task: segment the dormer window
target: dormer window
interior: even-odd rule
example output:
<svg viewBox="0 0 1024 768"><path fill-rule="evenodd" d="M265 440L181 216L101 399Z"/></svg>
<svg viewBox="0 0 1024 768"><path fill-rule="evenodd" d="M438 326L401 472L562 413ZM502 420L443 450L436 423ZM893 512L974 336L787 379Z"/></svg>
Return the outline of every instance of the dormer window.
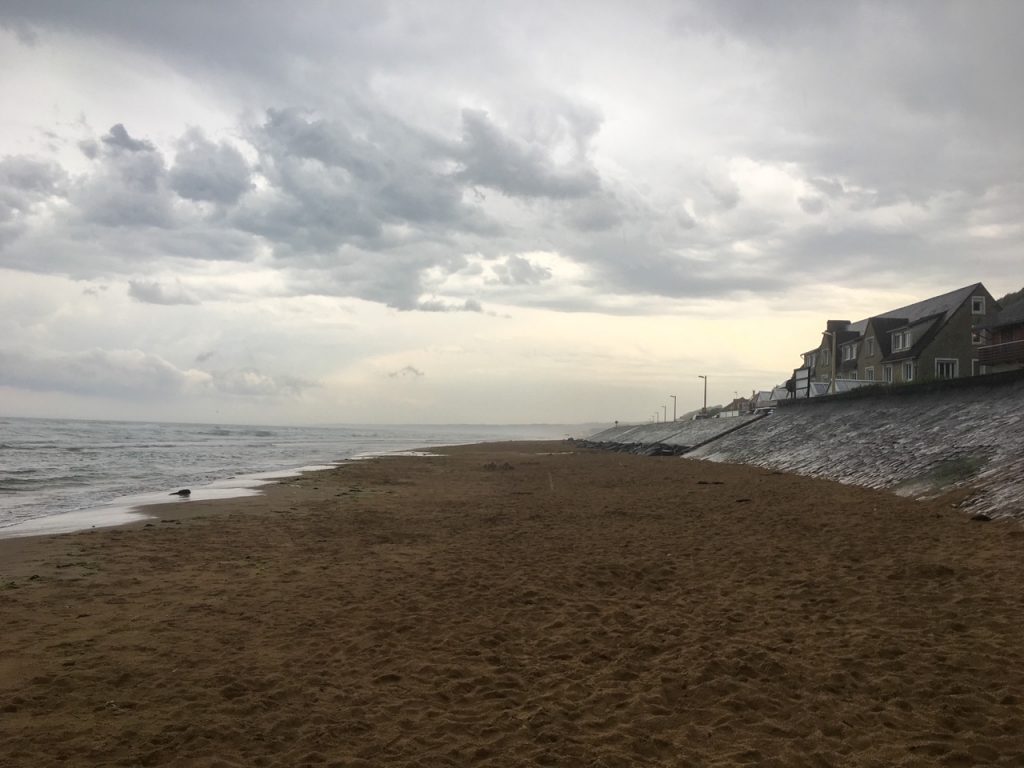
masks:
<svg viewBox="0 0 1024 768"><path fill-rule="evenodd" d="M856 359L856 345L854 344L843 345L842 352L842 357L843 361L850 361Z"/></svg>
<svg viewBox="0 0 1024 768"><path fill-rule="evenodd" d="M971 299L971 310L973 315L985 315L985 296L973 296Z"/></svg>
<svg viewBox="0 0 1024 768"><path fill-rule="evenodd" d="M895 352L907 350L911 348L912 344L912 332L908 330L906 331L897 331L892 334L892 350Z"/></svg>

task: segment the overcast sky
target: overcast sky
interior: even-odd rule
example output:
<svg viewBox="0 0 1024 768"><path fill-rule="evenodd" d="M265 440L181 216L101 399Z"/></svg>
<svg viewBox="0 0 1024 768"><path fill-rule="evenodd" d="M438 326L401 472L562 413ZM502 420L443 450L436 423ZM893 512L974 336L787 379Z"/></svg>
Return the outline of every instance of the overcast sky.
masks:
<svg viewBox="0 0 1024 768"><path fill-rule="evenodd" d="M0 414L255 423L566 422L649 419L677 394L680 412L700 406L705 373L710 404L784 381L830 318L858 319L981 280L997 296L1024 286L1024 45L1024 2L979 0L903 2L409 2L169 3L1 0L0 22Z"/></svg>

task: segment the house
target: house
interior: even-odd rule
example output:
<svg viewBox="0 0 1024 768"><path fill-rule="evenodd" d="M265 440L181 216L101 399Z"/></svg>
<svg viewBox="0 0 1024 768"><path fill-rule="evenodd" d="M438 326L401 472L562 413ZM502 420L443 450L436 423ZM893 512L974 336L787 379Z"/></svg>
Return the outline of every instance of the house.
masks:
<svg viewBox="0 0 1024 768"><path fill-rule="evenodd" d="M977 349L979 362L983 373L991 373L1024 368L1024 298L1004 308L985 326L981 329L983 342Z"/></svg>
<svg viewBox="0 0 1024 768"><path fill-rule="evenodd" d="M983 284L977 283L954 291L852 323L844 320L828 320L819 348L803 353L804 367L794 372L794 378L818 382L836 382L836 392L871 383L907 383L915 381L956 378L982 373L978 350L984 342L983 329L989 326L1000 308Z"/></svg>
<svg viewBox="0 0 1024 768"><path fill-rule="evenodd" d="M762 390L754 392L751 399L751 409L754 413L772 409L777 406L779 398L786 399L788 396L788 392L784 386L772 388L774 390Z"/></svg>
<svg viewBox="0 0 1024 768"><path fill-rule="evenodd" d="M734 417L751 412L751 400L743 397L737 397L731 402L722 408L719 417Z"/></svg>

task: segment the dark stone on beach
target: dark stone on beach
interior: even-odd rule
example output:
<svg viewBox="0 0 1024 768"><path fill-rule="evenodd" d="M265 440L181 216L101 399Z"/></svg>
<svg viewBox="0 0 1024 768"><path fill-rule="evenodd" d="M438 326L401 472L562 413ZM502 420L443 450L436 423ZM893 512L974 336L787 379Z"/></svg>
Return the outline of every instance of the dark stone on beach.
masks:
<svg viewBox="0 0 1024 768"><path fill-rule="evenodd" d="M973 521L984 522L990 522L993 518L983 513L978 513L969 518Z"/></svg>
<svg viewBox="0 0 1024 768"><path fill-rule="evenodd" d="M190 489L181 489L168 495L175 495L183 497L188 497L191 493Z"/></svg>

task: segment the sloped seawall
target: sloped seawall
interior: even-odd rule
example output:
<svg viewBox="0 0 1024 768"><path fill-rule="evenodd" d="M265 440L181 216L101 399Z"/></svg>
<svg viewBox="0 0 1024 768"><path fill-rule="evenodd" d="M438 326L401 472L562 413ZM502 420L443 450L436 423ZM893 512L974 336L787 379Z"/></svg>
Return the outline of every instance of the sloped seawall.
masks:
<svg viewBox="0 0 1024 768"><path fill-rule="evenodd" d="M666 422L640 425L628 425L612 427L590 437L585 443L591 445L608 449L638 453L664 455L671 454L680 455L762 418L761 415L745 415L735 417Z"/></svg>
<svg viewBox="0 0 1024 768"><path fill-rule="evenodd" d="M1016 374L959 380L948 384L892 390L861 390L853 397L838 396L783 405L771 416L686 453L688 458L748 464L890 491L914 497L930 497L963 488L967 498L963 506L973 512L1024 519L1024 376Z"/></svg>

